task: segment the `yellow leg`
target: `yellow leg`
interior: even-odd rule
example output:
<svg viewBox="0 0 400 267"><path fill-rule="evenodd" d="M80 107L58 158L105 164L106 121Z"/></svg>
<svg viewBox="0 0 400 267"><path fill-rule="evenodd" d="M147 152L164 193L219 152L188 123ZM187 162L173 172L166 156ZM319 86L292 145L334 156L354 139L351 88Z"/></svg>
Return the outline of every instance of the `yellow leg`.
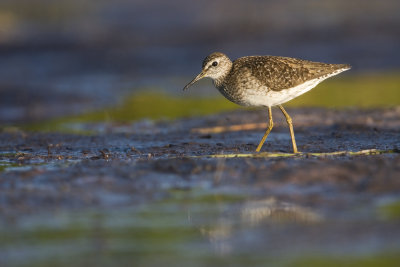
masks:
<svg viewBox="0 0 400 267"><path fill-rule="evenodd" d="M290 132L293 148L293 153L298 153L297 147L295 139L293 127L292 120L288 113L285 110L282 105L279 105L279 107L282 112L286 118L286 120L289 126Z"/></svg>
<svg viewBox="0 0 400 267"><path fill-rule="evenodd" d="M273 127L272 112L271 107L268 107L269 119L269 123L268 128L265 133L256 150L256 152L259 152L261 149L266 139Z"/></svg>

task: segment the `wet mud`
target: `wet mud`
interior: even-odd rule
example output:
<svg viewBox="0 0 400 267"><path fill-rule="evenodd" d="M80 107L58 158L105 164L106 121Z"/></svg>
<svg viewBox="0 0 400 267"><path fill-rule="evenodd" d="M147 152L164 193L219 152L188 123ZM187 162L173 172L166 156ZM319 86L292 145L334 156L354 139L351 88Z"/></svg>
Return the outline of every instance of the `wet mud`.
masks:
<svg viewBox="0 0 400 267"><path fill-rule="evenodd" d="M225 263L232 266L259 265L268 262L297 266L328 262L361 264L365 261L390 265L399 260L400 238L400 108L364 110L353 109L343 110L300 108L287 110L293 119L299 154L291 155L290 135L282 114L274 110L274 127L260 154L253 153L265 129L266 112L259 110L241 110L206 117L154 122L145 120L127 124L87 124L82 126L94 134L88 135L57 133L32 133L6 129L0 135L0 233L3 237L0 243L0 263L13 266L35 264L82 265L87 264L108 266L117 261L122 264L137 261L143 266L154 266L166 261L172 264L181 263L189 266L214 265ZM252 130L239 130L244 125L253 124ZM368 151L355 156L351 152ZM239 125L232 131L228 128L233 125ZM157 251L159 258L150 257ZM338 156L331 152L343 151Z"/></svg>

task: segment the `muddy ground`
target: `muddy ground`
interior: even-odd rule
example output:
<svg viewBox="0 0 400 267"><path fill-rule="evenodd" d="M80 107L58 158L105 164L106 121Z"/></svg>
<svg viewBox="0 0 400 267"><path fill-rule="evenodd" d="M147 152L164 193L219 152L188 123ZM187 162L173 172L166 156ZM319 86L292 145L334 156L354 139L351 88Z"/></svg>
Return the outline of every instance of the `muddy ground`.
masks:
<svg viewBox="0 0 400 267"><path fill-rule="evenodd" d="M291 152L290 136L282 115L274 110L275 126L261 151L274 153L252 154L262 136L265 125L248 131L198 132L202 128L265 122L266 111L241 110L207 117L155 122L145 120L129 124L86 124L79 127L93 133L89 135L54 133L30 133L6 128L0 135L0 266L110 266L116 263L121 265L154 266L164 263L197 266L227 264L231 266L254 266L266 264L306 266L312 263L342 263L362 265L366 262L392 266L399 260L400 240L400 108L365 110L300 109L287 109L293 118L298 147L302 154L294 155L281 154ZM349 152L372 150L371 154L353 155ZM246 157L229 158L229 154L251 154ZM331 152L346 151L339 155L310 153ZM227 155L214 159L208 155Z"/></svg>

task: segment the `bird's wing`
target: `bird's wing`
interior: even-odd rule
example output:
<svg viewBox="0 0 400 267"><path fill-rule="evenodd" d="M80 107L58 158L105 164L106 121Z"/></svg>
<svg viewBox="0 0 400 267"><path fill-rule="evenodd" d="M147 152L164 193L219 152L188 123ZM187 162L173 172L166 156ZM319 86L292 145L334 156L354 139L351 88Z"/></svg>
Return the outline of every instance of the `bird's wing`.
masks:
<svg viewBox="0 0 400 267"><path fill-rule="evenodd" d="M274 56L251 56L237 59L234 63L234 69L236 65L241 68L245 68L249 71L251 71L251 75L257 79L262 84L266 86L271 90L275 91L279 91L296 86L310 80L324 76L333 73L338 70L343 69L350 68L350 66L345 64L329 64L304 60L300 59Z"/></svg>

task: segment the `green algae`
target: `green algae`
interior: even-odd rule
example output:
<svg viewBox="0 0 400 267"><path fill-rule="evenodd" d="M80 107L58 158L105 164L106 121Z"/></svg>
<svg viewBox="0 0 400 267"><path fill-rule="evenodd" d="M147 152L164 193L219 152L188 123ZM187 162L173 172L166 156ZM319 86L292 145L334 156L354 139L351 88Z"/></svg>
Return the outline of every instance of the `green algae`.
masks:
<svg viewBox="0 0 400 267"><path fill-rule="evenodd" d="M182 97L176 97L159 92L140 92L129 97L119 106L107 108L103 110L90 112L76 116L70 116L24 126L24 129L30 131L48 131L77 132L67 126L71 123L94 123L98 122L109 123L125 123L145 119L159 120L160 119L172 119L202 115L207 115L235 109L236 105L222 98L204 98ZM85 134L85 131L78 132Z"/></svg>
<svg viewBox="0 0 400 267"><path fill-rule="evenodd" d="M369 108L388 107L400 105L400 77L399 73L393 72L391 73L369 73L354 75L345 75L332 78L323 82L314 89L307 93L289 102L285 105L289 107L302 107L307 106L333 108L344 108L348 107Z"/></svg>
<svg viewBox="0 0 400 267"><path fill-rule="evenodd" d="M379 211L384 218L390 220L399 220L400 218L400 201L395 201L384 205L379 208Z"/></svg>

